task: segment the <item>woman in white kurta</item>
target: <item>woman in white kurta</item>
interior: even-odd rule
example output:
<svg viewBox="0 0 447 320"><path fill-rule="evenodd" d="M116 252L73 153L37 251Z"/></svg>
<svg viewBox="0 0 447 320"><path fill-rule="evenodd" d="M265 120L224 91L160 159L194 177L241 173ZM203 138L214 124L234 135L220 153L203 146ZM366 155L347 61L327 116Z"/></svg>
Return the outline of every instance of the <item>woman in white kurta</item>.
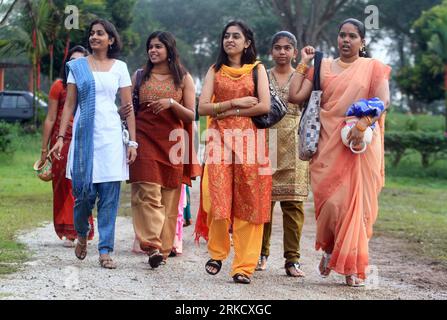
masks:
<svg viewBox="0 0 447 320"><path fill-rule="evenodd" d="M105 268L114 269L116 265L109 255L114 249L115 222L118 210L121 181L129 179L128 165L135 160L138 145L135 141L135 120L133 112L128 115L127 120L131 140L126 146L123 141L121 122L115 103L116 95L119 89L122 104L131 104L131 81L127 66L123 61L115 59L121 47L119 36L115 28L110 22L98 19L91 23L89 31L89 45L92 55L75 65L69 65L70 71L67 81L67 96L57 142L52 151L56 152L56 157L60 153L69 117L74 111L78 99L84 103L83 108L77 106L73 126L73 138L70 148L67 165L67 178L72 179L75 187L75 180L82 180L83 186L87 186L75 200L74 211L74 223L79 238L74 252L80 260L85 259L87 252L87 236L89 229L88 219L97 199L99 240L100 265ZM95 93L94 99L84 100L86 86L88 93ZM89 87L85 79L93 79L94 86ZM82 152L87 151L87 155L92 150L91 157L82 157ZM82 179L76 175L78 171L84 173L88 171ZM90 136L85 134L91 132ZM78 146L83 144L82 148Z"/></svg>

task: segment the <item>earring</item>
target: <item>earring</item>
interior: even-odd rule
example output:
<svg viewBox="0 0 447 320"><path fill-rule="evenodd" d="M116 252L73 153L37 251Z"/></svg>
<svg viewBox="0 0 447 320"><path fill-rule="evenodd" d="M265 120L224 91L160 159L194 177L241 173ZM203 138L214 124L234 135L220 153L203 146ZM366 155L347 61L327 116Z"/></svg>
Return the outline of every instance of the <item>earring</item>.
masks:
<svg viewBox="0 0 447 320"><path fill-rule="evenodd" d="M297 62L296 58L293 58L293 63L296 63Z"/></svg>
<svg viewBox="0 0 447 320"><path fill-rule="evenodd" d="M112 50L112 44L110 44L109 47L110 50Z"/></svg>
<svg viewBox="0 0 447 320"><path fill-rule="evenodd" d="M247 48L244 49L244 54L248 53L247 52Z"/></svg>

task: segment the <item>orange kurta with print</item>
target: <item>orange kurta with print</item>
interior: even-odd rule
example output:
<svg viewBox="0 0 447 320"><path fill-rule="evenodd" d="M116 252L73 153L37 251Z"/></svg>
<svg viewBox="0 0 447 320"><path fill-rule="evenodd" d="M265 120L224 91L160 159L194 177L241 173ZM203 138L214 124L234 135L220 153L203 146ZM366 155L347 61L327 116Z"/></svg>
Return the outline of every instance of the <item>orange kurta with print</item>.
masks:
<svg viewBox="0 0 447 320"><path fill-rule="evenodd" d="M260 224L270 221L270 207L272 180L266 142L266 130L257 129L253 123L250 117L230 117L220 120L213 118L208 129L207 145L205 157L209 180L209 190L212 214L214 219L229 219L233 217L256 224ZM214 84L214 102L217 103L248 96L254 96L254 85L251 71L237 78L233 78L221 70L216 72Z"/></svg>

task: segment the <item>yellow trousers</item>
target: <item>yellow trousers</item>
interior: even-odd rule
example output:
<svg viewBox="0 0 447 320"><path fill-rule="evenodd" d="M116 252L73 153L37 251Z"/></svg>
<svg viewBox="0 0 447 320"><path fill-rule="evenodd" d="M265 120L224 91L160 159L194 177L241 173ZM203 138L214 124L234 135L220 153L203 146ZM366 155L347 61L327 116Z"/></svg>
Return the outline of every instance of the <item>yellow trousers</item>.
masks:
<svg viewBox="0 0 447 320"><path fill-rule="evenodd" d="M263 224L256 225L236 218L234 218L232 229L234 252L234 258L231 270L231 277L238 273L250 276L254 273L259 257L261 249L263 236ZM208 214L208 223L209 231L208 250L212 259L217 260L224 260L229 256L231 246L229 228L230 230L231 220L214 220L212 214Z"/></svg>

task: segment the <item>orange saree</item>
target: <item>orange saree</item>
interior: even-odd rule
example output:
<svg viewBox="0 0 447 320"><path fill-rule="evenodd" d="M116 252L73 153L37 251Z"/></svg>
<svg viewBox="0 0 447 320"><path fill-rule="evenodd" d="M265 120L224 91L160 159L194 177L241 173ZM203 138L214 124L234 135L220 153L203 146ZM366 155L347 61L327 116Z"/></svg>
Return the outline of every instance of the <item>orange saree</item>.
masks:
<svg viewBox="0 0 447 320"><path fill-rule="evenodd" d="M374 131L373 140L365 153L358 155L354 154L342 144L340 133L345 119L345 114L350 105L362 98L374 98L378 87L390 76L391 68L376 60L364 58L360 58L340 74L332 74L331 69L332 59L324 59L322 65L322 83L323 93L320 117L322 126L320 136L318 151L310 163L311 175L311 181L314 197L317 224L316 249L322 249L326 252L332 252L329 268L340 274L346 275L357 274L359 278L365 279L368 263L368 243L373 233L373 226L378 214L378 197L384 183L384 115L380 120Z"/></svg>

